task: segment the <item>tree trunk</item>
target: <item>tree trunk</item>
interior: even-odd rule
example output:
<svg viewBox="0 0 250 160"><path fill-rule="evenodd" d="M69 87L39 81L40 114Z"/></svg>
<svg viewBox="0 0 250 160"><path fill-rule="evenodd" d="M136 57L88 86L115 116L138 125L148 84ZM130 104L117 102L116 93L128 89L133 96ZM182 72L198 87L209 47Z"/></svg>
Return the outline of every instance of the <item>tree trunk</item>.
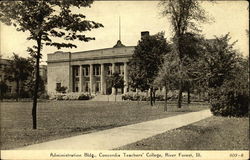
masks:
<svg viewBox="0 0 250 160"><path fill-rule="evenodd" d="M190 96L190 87L188 87L187 92L187 103L190 104L191 103Z"/></svg>
<svg viewBox="0 0 250 160"><path fill-rule="evenodd" d="M139 105L139 99L138 96L139 98L138 94L138 90L136 90L136 95L137 105Z"/></svg>
<svg viewBox="0 0 250 160"><path fill-rule="evenodd" d="M182 82L180 82L179 87L178 100L178 108L181 108L182 102L182 91L183 89Z"/></svg>
<svg viewBox="0 0 250 160"><path fill-rule="evenodd" d="M115 103L116 101L117 89L116 87L115 90Z"/></svg>
<svg viewBox="0 0 250 160"><path fill-rule="evenodd" d="M156 97L155 94L156 96L155 92L156 92L154 88L153 93L153 100L154 106L156 101Z"/></svg>
<svg viewBox="0 0 250 160"><path fill-rule="evenodd" d="M167 97L168 99L167 94L168 94L167 85L165 81L165 99L164 112L167 112Z"/></svg>
<svg viewBox="0 0 250 160"><path fill-rule="evenodd" d="M18 101L19 97L19 80L16 80L16 101Z"/></svg>
<svg viewBox="0 0 250 160"><path fill-rule="evenodd" d="M34 92L33 103L32 113L33 125L33 129L37 129L37 98L39 83L40 78L39 71L39 62L40 58L41 44L41 35L40 37L37 41L37 45L38 49L37 47L36 63L36 70L35 75L36 73L35 80Z"/></svg>
<svg viewBox="0 0 250 160"><path fill-rule="evenodd" d="M152 95L152 88L150 88L150 105L153 106Z"/></svg>

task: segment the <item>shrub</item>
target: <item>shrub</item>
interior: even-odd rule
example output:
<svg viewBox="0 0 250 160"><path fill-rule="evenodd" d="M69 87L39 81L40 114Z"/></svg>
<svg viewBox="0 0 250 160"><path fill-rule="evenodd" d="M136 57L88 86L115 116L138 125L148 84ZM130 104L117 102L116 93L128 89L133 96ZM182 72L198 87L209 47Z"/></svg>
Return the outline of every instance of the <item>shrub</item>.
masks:
<svg viewBox="0 0 250 160"><path fill-rule="evenodd" d="M227 85L229 84L226 84L222 86L212 90L211 89L210 94L211 112L215 115L226 116L230 116L239 117L246 116L248 115L249 95L248 91L243 91L239 89L233 88L229 88L231 87Z"/></svg>
<svg viewBox="0 0 250 160"><path fill-rule="evenodd" d="M16 99L17 95L16 93L9 93L9 92L5 94L4 97L6 99Z"/></svg>
<svg viewBox="0 0 250 160"><path fill-rule="evenodd" d="M49 99L49 95L46 93L44 93L40 95L39 98L42 99Z"/></svg>
<svg viewBox="0 0 250 160"><path fill-rule="evenodd" d="M49 99L54 100L52 99L59 100L88 100L94 97L88 93L64 93L66 94L62 93L57 93L55 94L51 94L49 97Z"/></svg>
<svg viewBox="0 0 250 160"><path fill-rule="evenodd" d="M57 92L62 93L66 93L67 87L63 86L57 86L56 89Z"/></svg>
<svg viewBox="0 0 250 160"><path fill-rule="evenodd" d="M92 98L92 96L90 95L81 94L78 98L78 100L88 100Z"/></svg>
<svg viewBox="0 0 250 160"><path fill-rule="evenodd" d="M150 95L145 92L137 92L139 93L133 92L128 92L124 94L123 93L122 98L123 100L138 101L136 100L143 101L149 101L150 99ZM164 101L164 94L160 93L161 92L156 92L155 99L156 97L156 101Z"/></svg>

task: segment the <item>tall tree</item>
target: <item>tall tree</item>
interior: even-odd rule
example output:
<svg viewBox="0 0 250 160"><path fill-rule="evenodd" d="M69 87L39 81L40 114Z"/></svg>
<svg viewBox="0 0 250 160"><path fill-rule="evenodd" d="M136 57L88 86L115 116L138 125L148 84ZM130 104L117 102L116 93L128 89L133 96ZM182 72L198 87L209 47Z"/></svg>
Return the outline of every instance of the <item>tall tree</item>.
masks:
<svg viewBox="0 0 250 160"><path fill-rule="evenodd" d="M235 71L238 61L237 63L238 56L237 51L233 49L234 45L237 41L234 42L230 44L229 42L231 38L229 33L225 35L220 37L215 37L215 39L210 39L205 41L204 47L205 51L203 55L200 59L199 63L195 63L193 67L194 68L196 69L197 73L196 77L200 82L206 89L220 87L224 82L226 80L234 79L236 74Z"/></svg>
<svg viewBox="0 0 250 160"><path fill-rule="evenodd" d="M185 51L182 46L186 44L182 41L182 40L186 32L198 32L200 31L199 27L198 22L205 22L208 20L208 16L206 14L205 10L200 6L200 2L199 1L189 0L163 0L159 3L163 8L163 15L168 17L171 23L173 33L174 33L173 39L174 49L175 53L178 55L179 61L179 78L180 76L179 86L178 107L181 107L182 100L183 84L183 64L185 55Z"/></svg>
<svg viewBox="0 0 250 160"><path fill-rule="evenodd" d="M199 72L200 81L201 81L208 91L211 105L211 109L212 113L216 115L229 116L241 116L248 115L249 99L249 61L245 58L244 58L234 49L234 45L237 41L230 43L231 36L228 34L221 36L214 39L207 40L205 44L205 48L206 52L202 58L201 63L196 67Z"/></svg>
<svg viewBox="0 0 250 160"><path fill-rule="evenodd" d="M85 15L80 13L72 12L72 8L90 7L93 2L92 0L31 0L27 1L0 1L0 21L8 25L12 25L16 27L18 31L29 32L28 40L32 40L36 42L35 46L28 48L28 51L33 55L36 60L36 82L34 88L33 106L32 110L33 124L33 129L37 128L36 114L37 110L37 96L39 81L39 64L41 56L41 50L45 45L57 47L59 49L63 47L70 47L68 48L77 47L72 42L68 43L64 43L56 40L60 39L72 41L77 40L86 42L94 39L94 38L85 36L82 32L86 31L90 31L95 28L103 27L103 25L90 20L87 20Z"/></svg>
<svg viewBox="0 0 250 160"><path fill-rule="evenodd" d="M137 46L135 48L132 58L129 63L129 70L130 84L132 88L137 88L141 90L142 91L149 90L150 88L150 95L151 105L153 105L152 99L153 83L154 80L158 73L159 68L160 66L163 62L163 56L170 51L170 47L167 43L163 33L158 33L158 34L151 36L145 36L139 41Z"/></svg>
<svg viewBox="0 0 250 160"><path fill-rule="evenodd" d="M176 89L176 86L178 82L178 75L179 77L178 70L178 58L174 53L170 52L170 53L164 56L164 62L162 66L160 68L157 76L154 81L154 83L156 86L165 87L165 103L164 110L166 113L167 109L167 105L168 93L171 89L172 90Z"/></svg>
<svg viewBox="0 0 250 160"><path fill-rule="evenodd" d="M13 55L10 61L9 60L9 65L7 65L4 69L4 71L5 79L12 82L14 81L16 84L16 100L17 102L20 95L20 88L22 87L21 84L30 77L32 76L33 67L32 64L32 59L28 58L24 58L17 55L18 54L13 53Z"/></svg>

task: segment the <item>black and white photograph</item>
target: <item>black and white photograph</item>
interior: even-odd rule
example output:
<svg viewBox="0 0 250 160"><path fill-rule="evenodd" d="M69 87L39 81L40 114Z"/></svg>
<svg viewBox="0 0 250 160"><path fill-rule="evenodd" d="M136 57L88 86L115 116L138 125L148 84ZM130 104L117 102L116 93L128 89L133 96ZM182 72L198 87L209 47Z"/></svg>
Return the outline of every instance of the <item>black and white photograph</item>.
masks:
<svg viewBox="0 0 250 160"><path fill-rule="evenodd" d="M249 21L249 2L242 0L144 0L116 0L112 1L100 0L34 0L12 1L2 0L0 4L0 93L1 159L142 159L149 160L154 159L165 160L180 159L200 160L204 159L233 160L249 160Z"/></svg>

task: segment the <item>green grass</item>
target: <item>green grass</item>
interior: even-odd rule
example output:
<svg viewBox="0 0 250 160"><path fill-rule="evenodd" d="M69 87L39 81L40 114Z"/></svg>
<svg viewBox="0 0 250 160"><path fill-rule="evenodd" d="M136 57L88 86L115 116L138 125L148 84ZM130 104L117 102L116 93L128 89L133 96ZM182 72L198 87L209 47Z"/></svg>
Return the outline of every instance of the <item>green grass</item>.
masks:
<svg viewBox="0 0 250 160"><path fill-rule="evenodd" d="M139 106L136 102L104 102L82 101L49 101L45 102L39 102L38 105L37 115L38 121L38 130L32 130L32 118L31 114L32 104L31 102L1 102L1 149L12 149L36 143L82 134L115 127L151 120L177 115L186 112L198 111L203 109L207 109L209 105L196 104L188 105L190 106L184 105L182 109L177 109L175 104L170 104L168 108L170 112L163 112L163 102L157 102L157 105L153 107L149 106L147 102L140 102Z"/></svg>
<svg viewBox="0 0 250 160"><path fill-rule="evenodd" d="M147 139L142 140L138 142L124 146L117 149L128 150L249 150L249 118L234 118L216 117L214 116L187 126L172 130L166 132Z"/></svg>

